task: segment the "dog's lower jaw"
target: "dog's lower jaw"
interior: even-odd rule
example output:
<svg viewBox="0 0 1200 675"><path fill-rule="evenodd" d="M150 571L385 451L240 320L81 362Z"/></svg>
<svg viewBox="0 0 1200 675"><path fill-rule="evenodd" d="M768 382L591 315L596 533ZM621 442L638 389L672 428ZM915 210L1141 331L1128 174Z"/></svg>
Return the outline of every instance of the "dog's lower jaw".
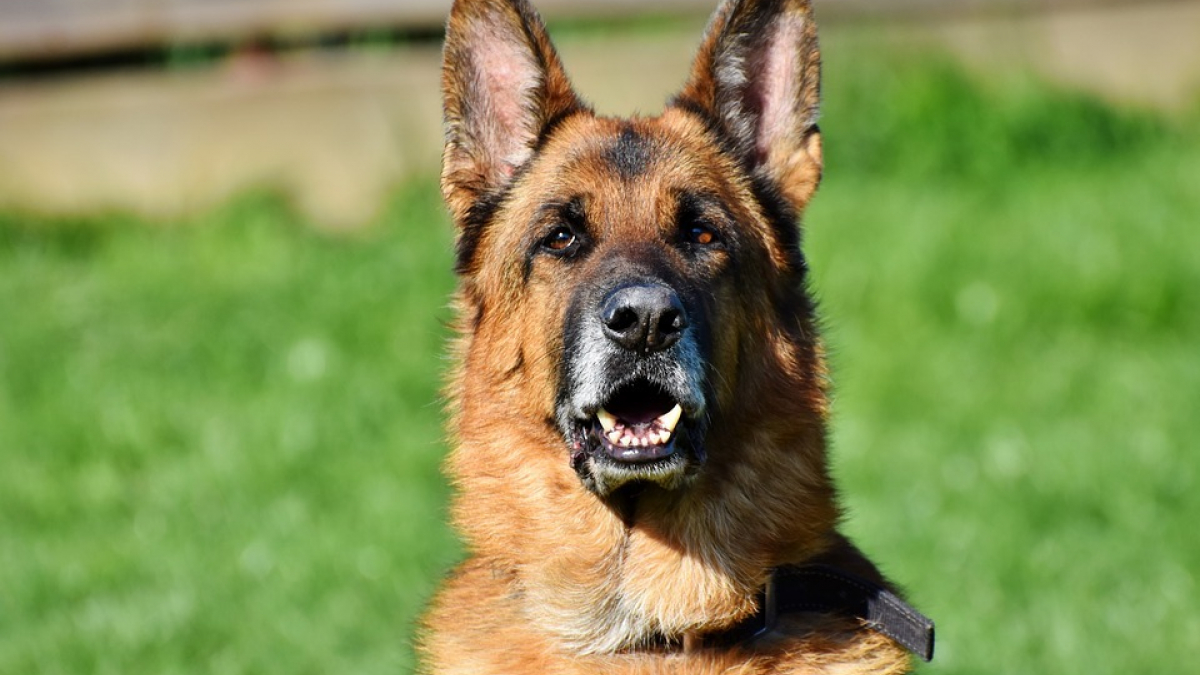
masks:
<svg viewBox="0 0 1200 675"><path fill-rule="evenodd" d="M667 490L683 489L695 477L694 469L688 459L677 454L656 462L652 466L632 468L599 459L593 455L585 454L573 455L572 463L584 486L600 498L608 498L622 488L633 483L641 483L652 484Z"/></svg>

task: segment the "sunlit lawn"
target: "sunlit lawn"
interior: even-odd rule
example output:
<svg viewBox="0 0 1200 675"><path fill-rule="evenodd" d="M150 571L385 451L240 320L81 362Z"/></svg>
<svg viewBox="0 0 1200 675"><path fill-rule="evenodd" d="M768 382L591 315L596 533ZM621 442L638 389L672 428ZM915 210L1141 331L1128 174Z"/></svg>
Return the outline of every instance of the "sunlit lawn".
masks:
<svg viewBox="0 0 1200 675"><path fill-rule="evenodd" d="M834 451L852 534L939 624L938 657L925 673L1181 673L1200 650L1200 516L1195 438L1200 437L1200 141L1185 121L1125 112L1029 83L981 84L935 61L855 55L856 63L832 50L826 88L827 179L804 225L816 290L823 303L838 388ZM250 196L185 223L149 224L116 215L64 221L0 214L0 673L404 673L413 669L410 641L415 614L459 551L445 525L439 387L450 288L451 237L432 178L400 189L386 217L364 236L333 238L314 234L275 199Z"/></svg>

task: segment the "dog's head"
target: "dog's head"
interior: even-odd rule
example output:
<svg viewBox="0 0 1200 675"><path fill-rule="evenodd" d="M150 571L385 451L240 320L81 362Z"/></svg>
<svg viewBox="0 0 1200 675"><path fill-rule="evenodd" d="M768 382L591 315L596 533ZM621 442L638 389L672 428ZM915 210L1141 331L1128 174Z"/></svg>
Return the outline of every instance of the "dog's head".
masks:
<svg viewBox="0 0 1200 675"><path fill-rule="evenodd" d="M820 136L816 125L820 58L808 0L730 0L721 5L711 22L687 83L660 117L620 120L596 116L574 92L541 23L525 0L457 0L451 14L445 48L444 88L446 123L443 192L457 225L465 365L478 385L460 414L459 433L478 418L530 425L529 437L555 437L556 445L589 489L605 497L630 482L680 489L718 458L723 448L782 427L803 426L824 404L796 220L816 188L821 174Z"/></svg>

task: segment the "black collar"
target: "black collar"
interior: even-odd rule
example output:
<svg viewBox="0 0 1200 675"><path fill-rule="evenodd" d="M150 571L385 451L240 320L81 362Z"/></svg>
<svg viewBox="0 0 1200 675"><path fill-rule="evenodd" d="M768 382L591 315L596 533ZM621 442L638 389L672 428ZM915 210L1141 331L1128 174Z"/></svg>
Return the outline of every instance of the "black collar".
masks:
<svg viewBox="0 0 1200 675"><path fill-rule="evenodd" d="M827 613L861 619L867 627L886 635L925 661L932 660L934 648L934 624L893 592L877 583L828 565L811 564L800 566L783 566L774 570L760 595L759 610L757 614L729 630L703 636L702 644L706 646L731 646L744 643L771 632L775 627L779 616L804 612Z"/></svg>

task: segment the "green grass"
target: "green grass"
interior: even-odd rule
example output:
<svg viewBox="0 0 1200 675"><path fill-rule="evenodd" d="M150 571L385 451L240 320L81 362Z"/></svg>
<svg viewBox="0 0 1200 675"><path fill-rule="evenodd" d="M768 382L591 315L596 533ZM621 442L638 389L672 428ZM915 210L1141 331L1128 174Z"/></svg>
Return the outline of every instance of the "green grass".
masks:
<svg viewBox="0 0 1200 675"><path fill-rule="evenodd" d="M1200 545L1195 452L1200 394L1200 139L1186 121L1118 109L1029 82L983 83L937 61L829 50L826 95L827 180L806 220L807 245L828 328L838 386L834 450L851 532L939 623L939 654L928 673L1083 673L1180 672L1200 649ZM450 287L451 237L431 179L405 187L370 234L345 239L316 235L277 200L253 196L171 227L105 214L69 222L0 214L0 673L394 673L411 671L411 621L459 550L445 527L438 392Z"/></svg>
<svg viewBox="0 0 1200 675"><path fill-rule="evenodd" d="M120 219L30 224L8 216L0 228L0 435L4 469L0 478L0 673L405 672L412 667L406 642L412 619L457 550L444 521L438 391L449 279L450 238L432 185L400 194L380 235L360 240L330 240L308 232L276 202L249 198L176 229L156 229Z"/></svg>
<svg viewBox="0 0 1200 675"><path fill-rule="evenodd" d="M1019 82L992 89L935 63L913 70L903 64L872 79L849 73L830 85L826 125L830 177L808 217L808 244L832 344L837 384L835 459L850 514L849 531L911 590L916 603L939 621L939 657L928 673L1113 673L1181 671L1200 645L1197 470L1192 440L1200 431L1200 197L1200 138L1150 114L1112 110L1095 101Z"/></svg>

